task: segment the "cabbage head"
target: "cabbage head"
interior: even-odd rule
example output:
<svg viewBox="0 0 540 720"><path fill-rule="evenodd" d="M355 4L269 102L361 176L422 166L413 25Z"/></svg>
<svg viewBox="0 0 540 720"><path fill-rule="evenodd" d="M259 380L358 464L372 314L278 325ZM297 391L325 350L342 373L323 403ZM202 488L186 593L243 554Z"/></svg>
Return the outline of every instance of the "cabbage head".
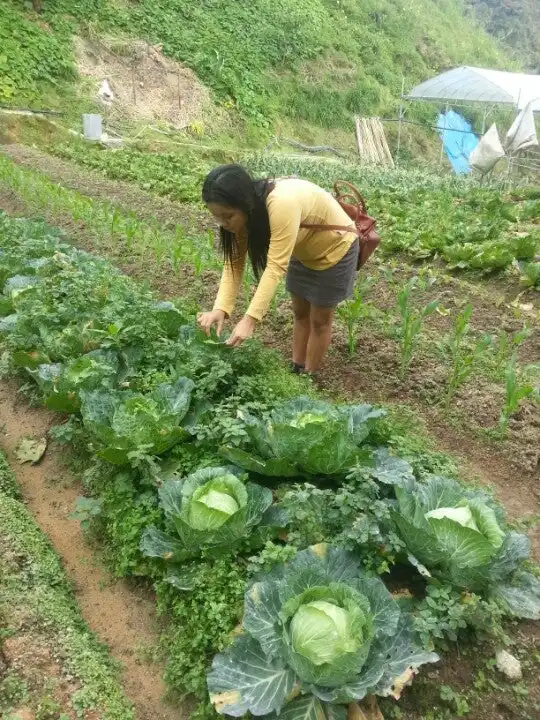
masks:
<svg viewBox="0 0 540 720"><path fill-rule="evenodd" d="M219 528L241 510L247 504L247 492L243 482L229 472L201 485L194 491L189 504L187 516L189 524L194 530L208 531L215 530Z"/></svg>
<svg viewBox="0 0 540 720"><path fill-rule="evenodd" d="M438 659L433 653L424 652L417 644L411 628L411 618L405 614L379 578L367 576L354 556L341 548L324 545L318 545L300 552L287 564L274 568L246 591L242 632L225 651L215 657L208 678L210 699L219 713L237 717L249 712L255 716L275 714L293 720L309 717L326 718L346 718L345 705L372 693L389 694L396 678L407 670Z"/></svg>
<svg viewBox="0 0 540 720"><path fill-rule="evenodd" d="M164 513L166 528L165 532L153 526L146 528L141 538L140 549L144 555L163 559L173 563L180 563L200 556L203 552L217 554L233 550L240 542L249 541L256 545L271 536L275 529L286 524L286 514L278 506L272 505L272 490L253 483L245 482L245 478L237 476L230 468L214 467L199 470L183 480L172 478L164 482L159 489L160 506Z"/></svg>
<svg viewBox="0 0 540 720"><path fill-rule="evenodd" d="M520 567L530 554L530 543L526 536L509 530L505 523L504 512L485 493L468 490L455 481L448 478L433 476L421 483L411 482L407 487L395 487L397 502L392 515L397 531L406 546L410 561L428 578L432 576L461 588L485 594L498 600L505 611L523 617L540 619L540 582Z"/></svg>
<svg viewBox="0 0 540 720"><path fill-rule="evenodd" d="M226 447L221 451L226 459L245 470L265 476L278 477L306 477L335 475L342 476L360 461L370 463L371 451L365 444L376 419L384 415L384 411L368 405L339 406L305 397L296 397L277 407L267 416L258 418L246 412L239 413L248 439L243 448Z"/></svg>

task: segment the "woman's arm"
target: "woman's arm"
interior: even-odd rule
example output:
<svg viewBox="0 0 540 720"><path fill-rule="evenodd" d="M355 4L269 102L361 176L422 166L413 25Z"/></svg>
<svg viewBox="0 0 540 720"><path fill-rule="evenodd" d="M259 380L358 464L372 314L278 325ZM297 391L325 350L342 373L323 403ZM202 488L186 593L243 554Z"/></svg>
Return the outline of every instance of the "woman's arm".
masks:
<svg viewBox="0 0 540 720"><path fill-rule="evenodd" d="M247 251L247 237L243 234L238 240L238 251L232 263L225 262L218 292L213 309L222 311L228 316L230 316L234 308L239 289L242 281L245 266Z"/></svg>
<svg viewBox="0 0 540 720"><path fill-rule="evenodd" d="M262 275L255 293L246 314L257 320L261 320L268 310L278 284L288 269L289 262L295 247L301 220L301 207L295 198L281 198L269 210L271 234L266 267Z"/></svg>
<svg viewBox="0 0 540 720"><path fill-rule="evenodd" d="M301 210L296 199L280 198L279 205L269 208L271 234L266 267L260 280L256 291L244 318L237 325L226 344L234 347L239 345L252 335L257 321L261 319L267 311L278 284L287 270L289 262L295 246L301 220Z"/></svg>

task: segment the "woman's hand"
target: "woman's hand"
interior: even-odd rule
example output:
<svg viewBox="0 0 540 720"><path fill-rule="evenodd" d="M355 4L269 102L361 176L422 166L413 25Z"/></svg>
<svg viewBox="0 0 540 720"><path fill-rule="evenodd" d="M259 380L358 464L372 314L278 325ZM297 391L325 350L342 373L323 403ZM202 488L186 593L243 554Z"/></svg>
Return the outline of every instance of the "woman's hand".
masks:
<svg viewBox="0 0 540 720"><path fill-rule="evenodd" d="M200 313L197 316L197 321L201 329L209 336L211 330L214 325L216 326L216 332L218 336L221 335L225 319L227 317L225 312L221 310L214 310L206 312Z"/></svg>
<svg viewBox="0 0 540 720"><path fill-rule="evenodd" d="M229 347L237 347L243 343L244 341L252 336L256 325L256 320L252 317L246 314L236 326L226 343Z"/></svg>

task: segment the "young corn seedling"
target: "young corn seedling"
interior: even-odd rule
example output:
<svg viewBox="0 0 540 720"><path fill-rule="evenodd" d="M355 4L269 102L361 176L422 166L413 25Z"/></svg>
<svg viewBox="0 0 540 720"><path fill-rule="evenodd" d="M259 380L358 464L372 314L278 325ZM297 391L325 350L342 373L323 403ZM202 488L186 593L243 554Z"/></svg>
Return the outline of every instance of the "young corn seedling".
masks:
<svg viewBox="0 0 540 720"><path fill-rule="evenodd" d="M124 228L124 232L126 240L126 244L127 248L131 251L133 247L137 234L139 230L139 222L134 214L130 213L126 218Z"/></svg>
<svg viewBox="0 0 540 720"><path fill-rule="evenodd" d="M420 336L421 327L425 318L435 312L438 306L438 301L434 300L419 309L412 308L410 304L410 299L411 293L417 285L417 278L412 278L405 285L398 294L397 298L397 302L400 318L398 329L400 344L401 361L400 366L400 374L402 379L406 375L417 347Z"/></svg>
<svg viewBox="0 0 540 720"><path fill-rule="evenodd" d="M353 298L337 308L337 312L338 316L345 326L347 334L347 344L349 355L354 356L357 346L357 338L358 330L361 320L369 314L369 307L366 302L366 295L374 282L374 278L370 277L364 278L356 285Z"/></svg>
<svg viewBox="0 0 540 720"><path fill-rule="evenodd" d="M495 349L495 364L496 370L501 376L505 375L507 365L511 356L532 333L531 327L525 327L511 335L504 330L500 330L497 345Z"/></svg>
<svg viewBox="0 0 540 720"><path fill-rule="evenodd" d="M110 235L112 239L119 230L121 224L122 218L122 214L119 208L115 207L112 214L110 218Z"/></svg>
<svg viewBox="0 0 540 720"><path fill-rule="evenodd" d="M469 379L476 365L477 361L485 350L489 347L492 341L491 336L486 334L476 341L471 343L467 342L470 330L470 321L472 313L472 307L470 302L456 317L452 332L445 338L444 348L451 362L451 370L447 382L445 402L447 408L458 389Z"/></svg>
<svg viewBox="0 0 540 720"><path fill-rule="evenodd" d="M527 398L533 398L540 399L540 388L536 387L526 380L524 374L517 366L517 352L514 352L507 364L505 376L505 399L499 421L499 426L502 436L507 436L509 421L519 408L521 401Z"/></svg>

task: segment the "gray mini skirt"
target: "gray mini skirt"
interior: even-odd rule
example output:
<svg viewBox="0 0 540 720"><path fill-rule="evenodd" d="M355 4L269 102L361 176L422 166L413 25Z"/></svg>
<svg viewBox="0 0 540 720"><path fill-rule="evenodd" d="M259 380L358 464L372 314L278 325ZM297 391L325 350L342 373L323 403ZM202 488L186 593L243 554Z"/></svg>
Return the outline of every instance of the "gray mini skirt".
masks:
<svg viewBox="0 0 540 720"><path fill-rule="evenodd" d="M356 278L358 256L359 252L359 243L357 239L338 263L324 270L317 270L309 269L293 256L290 261L286 278L286 288L292 295L305 300L317 307L334 307L353 295Z"/></svg>

